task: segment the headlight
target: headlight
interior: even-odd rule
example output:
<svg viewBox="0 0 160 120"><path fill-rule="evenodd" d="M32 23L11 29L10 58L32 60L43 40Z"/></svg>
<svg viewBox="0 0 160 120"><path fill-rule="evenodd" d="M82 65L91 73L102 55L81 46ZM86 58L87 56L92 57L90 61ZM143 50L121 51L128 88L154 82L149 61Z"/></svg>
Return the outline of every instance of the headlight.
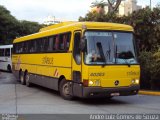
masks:
<svg viewBox="0 0 160 120"><path fill-rule="evenodd" d="M90 80L89 82L89 86L100 86L100 80Z"/></svg>
<svg viewBox="0 0 160 120"><path fill-rule="evenodd" d="M137 84L139 84L139 79L136 79L135 82Z"/></svg>
<svg viewBox="0 0 160 120"><path fill-rule="evenodd" d="M132 84L139 84L139 79L134 79L130 82L132 82Z"/></svg>

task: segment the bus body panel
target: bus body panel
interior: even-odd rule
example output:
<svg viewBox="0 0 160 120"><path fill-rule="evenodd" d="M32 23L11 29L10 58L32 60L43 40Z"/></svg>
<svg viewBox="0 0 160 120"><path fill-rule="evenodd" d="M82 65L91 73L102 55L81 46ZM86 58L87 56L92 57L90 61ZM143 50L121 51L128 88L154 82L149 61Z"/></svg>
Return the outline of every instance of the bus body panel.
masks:
<svg viewBox="0 0 160 120"><path fill-rule="evenodd" d="M47 54L34 54L14 55L12 56L13 60L13 69L17 71L19 71L21 68L23 72L24 71L26 70L30 73L44 76L53 77L57 78L61 76L59 75L64 75L64 73L67 80L71 80L71 53L62 53L58 54L50 53ZM61 58L63 59L58 59Z"/></svg>

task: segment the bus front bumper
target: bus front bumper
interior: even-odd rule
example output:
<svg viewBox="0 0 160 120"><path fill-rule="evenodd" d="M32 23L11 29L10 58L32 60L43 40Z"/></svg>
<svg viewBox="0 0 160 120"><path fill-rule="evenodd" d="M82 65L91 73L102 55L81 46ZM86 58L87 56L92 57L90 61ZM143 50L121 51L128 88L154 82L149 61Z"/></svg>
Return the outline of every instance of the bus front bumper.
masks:
<svg viewBox="0 0 160 120"><path fill-rule="evenodd" d="M108 88L92 87L83 87L83 96L84 98L97 97L105 97L118 96L122 96L135 95L137 94L140 88L140 86L138 85L133 85L135 86L125 87L112 88Z"/></svg>
<svg viewBox="0 0 160 120"><path fill-rule="evenodd" d="M136 95L138 92L140 88L140 86L138 85L131 85L133 86L126 87L122 87L110 88L94 87L87 87L81 86L81 88L80 89L76 89L76 92L74 92L79 94L74 94L74 96L77 96L83 98L91 98L102 97L106 97L119 96L123 96Z"/></svg>

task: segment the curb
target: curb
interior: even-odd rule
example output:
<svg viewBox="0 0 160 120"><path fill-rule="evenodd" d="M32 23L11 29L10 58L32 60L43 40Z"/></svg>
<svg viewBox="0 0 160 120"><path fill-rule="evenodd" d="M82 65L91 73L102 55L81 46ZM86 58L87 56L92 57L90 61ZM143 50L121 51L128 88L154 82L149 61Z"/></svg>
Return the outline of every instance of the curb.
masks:
<svg viewBox="0 0 160 120"><path fill-rule="evenodd" d="M145 95L151 95L156 96L160 96L160 92L156 91L148 91L140 90L138 94Z"/></svg>

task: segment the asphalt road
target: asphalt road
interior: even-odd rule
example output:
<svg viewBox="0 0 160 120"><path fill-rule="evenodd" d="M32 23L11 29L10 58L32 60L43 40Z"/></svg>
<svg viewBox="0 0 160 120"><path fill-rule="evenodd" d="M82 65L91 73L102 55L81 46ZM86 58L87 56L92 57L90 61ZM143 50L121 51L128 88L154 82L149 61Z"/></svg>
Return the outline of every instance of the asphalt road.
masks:
<svg viewBox="0 0 160 120"><path fill-rule="evenodd" d="M115 97L110 100L106 100L100 99L101 100L93 99L87 100L81 99L77 99L73 101L71 101L63 100L60 96L58 92L38 86L33 85L35 86L29 88L18 83L15 78L11 73L1 72L0 73L0 114L125 114L134 114L132 113L139 114L149 113L156 114L160 114L160 97L158 96L153 96L141 95L122 97Z"/></svg>

